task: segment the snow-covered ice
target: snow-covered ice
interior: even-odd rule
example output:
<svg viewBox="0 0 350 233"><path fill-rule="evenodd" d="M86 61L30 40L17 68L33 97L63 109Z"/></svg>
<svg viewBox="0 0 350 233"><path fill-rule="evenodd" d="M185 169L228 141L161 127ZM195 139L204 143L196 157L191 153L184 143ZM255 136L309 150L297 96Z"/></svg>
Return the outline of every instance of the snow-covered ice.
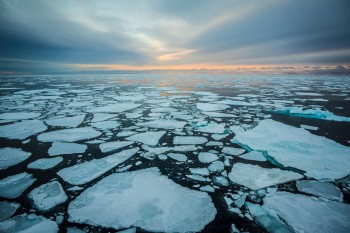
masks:
<svg viewBox="0 0 350 233"><path fill-rule="evenodd" d="M30 152L26 152L18 148L12 148L6 147L8 148L0 148L0 170L6 169L9 167L13 166L22 162L29 158L31 154Z"/></svg>
<svg viewBox="0 0 350 233"><path fill-rule="evenodd" d="M60 170L57 174L65 181L70 184L75 185L81 185L89 182L98 177L102 175L113 168L127 160L135 154L140 148L135 148L131 149L125 150L100 159L96 159L69 167Z"/></svg>
<svg viewBox="0 0 350 233"><path fill-rule="evenodd" d="M52 181L54 182L47 183L40 186L32 190L28 195L29 198L33 200L34 204L37 209L42 211L46 211L56 206L65 202L68 198L60 183L57 181Z"/></svg>
<svg viewBox="0 0 350 233"><path fill-rule="evenodd" d="M231 181L237 184L242 185L251 189L256 190L275 185L280 184L299 179L303 178L303 176L297 173L289 171L282 170L277 168L264 168L257 165L246 164L240 163L235 163L232 169L228 176Z"/></svg>
<svg viewBox="0 0 350 233"><path fill-rule="evenodd" d="M69 221L80 223L87 223L117 229L128 228L132 226L141 228L147 231L166 232L194 232L202 230L207 224L213 220L216 214L216 210L211 200L210 196L206 193L192 190L182 187L166 177L159 174L158 168L151 168L137 171L113 174L103 179L93 186L87 189L70 204L68 209ZM95 209L99 209L98 213Z"/></svg>

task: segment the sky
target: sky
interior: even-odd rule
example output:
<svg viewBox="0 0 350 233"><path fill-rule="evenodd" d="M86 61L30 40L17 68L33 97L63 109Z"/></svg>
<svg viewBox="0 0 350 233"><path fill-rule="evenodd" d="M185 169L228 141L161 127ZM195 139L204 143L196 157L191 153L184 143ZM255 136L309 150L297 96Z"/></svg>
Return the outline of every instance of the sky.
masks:
<svg viewBox="0 0 350 233"><path fill-rule="evenodd" d="M38 73L67 71L118 70L230 70L246 72L329 72L350 72L350 0L344 0L230 0L138 0L74 0L0 0L0 73Z"/></svg>

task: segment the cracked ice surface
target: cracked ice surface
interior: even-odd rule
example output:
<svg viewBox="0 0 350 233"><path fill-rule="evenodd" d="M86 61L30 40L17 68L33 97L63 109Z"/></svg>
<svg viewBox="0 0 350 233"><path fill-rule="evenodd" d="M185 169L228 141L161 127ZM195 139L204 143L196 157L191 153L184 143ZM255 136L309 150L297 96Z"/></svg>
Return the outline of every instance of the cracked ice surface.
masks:
<svg viewBox="0 0 350 233"><path fill-rule="evenodd" d="M71 203L68 209L69 221L81 223L87 222L94 225L99 225L116 229L127 228L131 226L136 226L148 231L167 232L193 232L202 230L204 226L213 220L216 214L216 210L208 194L203 192L196 191L185 188L175 183L164 176L160 175L157 168L151 168L132 172L112 174L86 190ZM96 214L96 207L101 211Z"/></svg>

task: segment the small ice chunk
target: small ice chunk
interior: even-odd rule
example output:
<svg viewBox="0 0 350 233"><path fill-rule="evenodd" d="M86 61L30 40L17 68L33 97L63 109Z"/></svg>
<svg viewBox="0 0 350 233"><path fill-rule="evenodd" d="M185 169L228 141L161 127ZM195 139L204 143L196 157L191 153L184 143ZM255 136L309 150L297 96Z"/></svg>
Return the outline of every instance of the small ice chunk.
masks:
<svg viewBox="0 0 350 233"><path fill-rule="evenodd" d="M244 154L240 155L240 157L247 160L258 161L266 161L266 159L261 152L257 151L251 151L251 152Z"/></svg>
<svg viewBox="0 0 350 233"><path fill-rule="evenodd" d="M229 186L229 182L226 177L222 176L214 176L212 179L214 184L217 185L225 187Z"/></svg>
<svg viewBox="0 0 350 233"><path fill-rule="evenodd" d="M44 131L48 128L47 127L42 121L38 120L25 120L27 121L22 121L20 122L7 125L0 126L0 137L12 139L16 139L23 140L31 136Z"/></svg>
<svg viewBox="0 0 350 233"><path fill-rule="evenodd" d="M239 208L240 208L244 205L247 195L248 194L243 194L242 196L232 202L238 207Z"/></svg>
<svg viewBox="0 0 350 233"><path fill-rule="evenodd" d="M9 176L1 180L0 181L0 196L6 198L13 199L18 197L30 186L35 182L36 178L34 178L32 174L29 174L25 172L23 173L18 174L10 176Z"/></svg>
<svg viewBox="0 0 350 233"><path fill-rule="evenodd" d="M5 202L0 202L0 222L11 217L17 210L20 206L21 205L17 203L13 203L4 201Z"/></svg>
<svg viewBox="0 0 350 233"><path fill-rule="evenodd" d="M224 147L221 152L227 154L234 156L236 156L240 155L245 152L245 149L232 147Z"/></svg>
<svg viewBox="0 0 350 233"><path fill-rule="evenodd" d="M332 201L323 201L317 198L298 194L294 194L286 192L275 192L267 195L264 199L264 207L274 210L279 217L296 232L300 232L317 233L322 232L327 233L342 232L346 233L349 232L350 226L349 215L350 217L350 205L348 204Z"/></svg>
<svg viewBox="0 0 350 233"><path fill-rule="evenodd" d="M58 232L58 226L56 222L48 219L44 217L35 215L35 214L23 214L6 220L2 222L0 222L0 232L8 232L33 233L54 233Z"/></svg>
<svg viewBox="0 0 350 233"><path fill-rule="evenodd" d="M229 173L229 179L233 182L247 187L253 190L256 190L275 185L280 184L299 179L304 178L300 174L275 168L263 168L259 166L255 165L246 164L240 163L236 163L232 168L231 173Z"/></svg>
<svg viewBox="0 0 350 233"><path fill-rule="evenodd" d="M167 156L171 158L180 162L184 162L187 161L187 156L183 154L179 153L168 153Z"/></svg>
<svg viewBox="0 0 350 233"><path fill-rule="evenodd" d="M190 172L193 174L197 175L208 176L209 174L209 172L207 168L189 168Z"/></svg>
<svg viewBox="0 0 350 233"><path fill-rule="evenodd" d="M61 170L57 173L64 181L73 185L81 185L89 182L100 176L113 168L127 160L131 157L137 152L138 152L139 148L134 148L132 149L124 150L118 153L116 153L101 159L96 159L69 167L65 168Z"/></svg>
<svg viewBox="0 0 350 233"><path fill-rule="evenodd" d="M65 202L68 198L63 189L61 185L58 181L54 181L49 183L40 186L32 190L28 195L28 197L32 199L37 209L41 211L46 211L53 208L54 207Z"/></svg>
<svg viewBox="0 0 350 233"><path fill-rule="evenodd" d="M6 147L8 148L0 148L0 170L6 169L9 167L13 166L22 162L26 160L31 154L30 152L26 152L18 148L12 148Z"/></svg>
<svg viewBox="0 0 350 233"><path fill-rule="evenodd" d="M86 115L84 113L83 115L79 115L70 117L54 118L50 119L45 121L48 125L60 127L72 127L74 128L80 125L84 120Z"/></svg>
<svg viewBox="0 0 350 233"><path fill-rule="evenodd" d="M101 135L101 132L97 131L90 127L84 127L80 128L66 129L61 130L57 130L41 134L38 136L38 140L42 142L73 142L81 140L90 139L95 138Z"/></svg>
<svg viewBox="0 0 350 233"><path fill-rule="evenodd" d="M56 166L63 161L63 158L59 156L57 157L51 158L47 158L39 159L27 165L28 168L31 169L46 170L52 168Z"/></svg>
<svg viewBox="0 0 350 233"><path fill-rule="evenodd" d="M200 231L210 222L215 218L216 210L209 195L206 193L193 190L181 186L164 176L160 175L158 168L150 168L131 172L119 173L112 174L106 177L91 187L87 189L74 200L70 204L68 208L69 220L76 223L82 223L118 229L128 228L132 226L141 228L143 230L153 232L196 232ZM102 211L103 212L96 212L96 208ZM194 221L187 221L191 219Z"/></svg>
<svg viewBox="0 0 350 233"><path fill-rule="evenodd" d="M185 176L193 180L202 182L206 182L207 181L206 178L202 177L204 176L196 175L187 175Z"/></svg>
<svg viewBox="0 0 350 233"><path fill-rule="evenodd" d="M224 110L228 108L230 108L230 106L229 105L221 104L202 103L196 103L197 109L201 110L202 111L208 112Z"/></svg>
<svg viewBox="0 0 350 233"><path fill-rule="evenodd" d="M317 131L318 129L318 127L307 125L302 125L304 124L300 125L300 127L308 130Z"/></svg>
<svg viewBox="0 0 350 233"><path fill-rule="evenodd" d="M173 140L173 144L181 144L192 145L203 144L207 142L208 141L205 137L197 136L175 136Z"/></svg>
<svg viewBox="0 0 350 233"><path fill-rule="evenodd" d="M134 141L143 143L144 144L151 146L156 146L161 138L166 132L167 131L158 131L156 132L148 132L136 134L126 138L126 140Z"/></svg>
<svg viewBox="0 0 350 233"><path fill-rule="evenodd" d="M208 152L200 152L198 156L199 161L203 163L210 163L218 159L218 156L215 154Z"/></svg>
<svg viewBox="0 0 350 233"><path fill-rule="evenodd" d="M83 153L86 151L87 147L88 146L80 144L74 143L70 143L54 142L50 148L49 147L48 153L50 156L54 156L68 154L72 154Z"/></svg>
<svg viewBox="0 0 350 233"><path fill-rule="evenodd" d="M215 189L211 186L209 185L204 186L200 187L200 190L206 192L215 192Z"/></svg>
<svg viewBox="0 0 350 233"><path fill-rule="evenodd" d="M343 195L341 191L334 185L330 183L320 182L316 181L300 180L296 182L296 185L299 191L302 192L320 197L323 197L332 200L339 201L343 201Z"/></svg>
<svg viewBox="0 0 350 233"><path fill-rule="evenodd" d="M219 172L224 170L224 163L220 161L215 161L208 166L208 170L211 172Z"/></svg>
<svg viewBox="0 0 350 233"><path fill-rule="evenodd" d="M136 123L137 126L140 126L152 128L169 129L177 129L182 128L188 123L184 121L169 120L161 119L157 120L141 123Z"/></svg>
<svg viewBox="0 0 350 233"><path fill-rule="evenodd" d="M134 143L133 141L121 141L117 142L108 142L100 144L99 147L102 152L105 153L112 151L117 150L124 147L128 146Z"/></svg>

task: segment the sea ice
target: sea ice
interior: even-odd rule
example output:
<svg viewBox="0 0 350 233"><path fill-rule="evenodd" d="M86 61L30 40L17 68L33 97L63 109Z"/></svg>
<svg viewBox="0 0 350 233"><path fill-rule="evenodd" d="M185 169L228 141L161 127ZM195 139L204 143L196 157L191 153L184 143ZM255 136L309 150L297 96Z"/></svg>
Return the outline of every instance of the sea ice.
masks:
<svg viewBox="0 0 350 233"><path fill-rule="evenodd" d="M218 159L218 156L215 154L208 152L200 152L198 156L199 161L203 163L210 163Z"/></svg>
<svg viewBox="0 0 350 233"><path fill-rule="evenodd" d="M54 142L50 148L49 147L48 154L51 156L53 156L67 154L72 154L83 153L86 151L87 147L88 146L76 143L70 143Z"/></svg>
<svg viewBox="0 0 350 233"><path fill-rule="evenodd" d="M57 157L51 158L47 158L39 159L27 165L28 168L31 169L46 170L52 168L56 166L63 161L63 158L59 156Z"/></svg>
<svg viewBox="0 0 350 233"><path fill-rule="evenodd" d="M90 123L91 126L95 128L102 129L100 130L114 129L120 126L122 124L118 121L102 121L98 122Z"/></svg>
<svg viewBox="0 0 350 233"><path fill-rule="evenodd" d="M7 125L0 126L0 137L2 137L12 139L16 139L23 140L31 136L44 131L48 128L47 127L42 121L38 120L27 120Z"/></svg>
<svg viewBox="0 0 350 233"><path fill-rule="evenodd" d="M224 147L221 152L227 154L234 156L236 156L240 155L245 152L245 149L232 147Z"/></svg>
<svg viewBox="0 0 350 233"><path fill-rule="evenodd" d="M210 117L218 118L216 117L223 118L232 118L237 117L236 115L232 114L217 112L212 112L202 111L202 114L204 114Z"/></svg>
<svg viewBox="0 0 350 233"><path fill-rule="evenodd" d="M266 159L261 152L257 151L251 151L251 152L244 154L240 155L240 157L247 160L258 161L266 161Z"/></svg>
<svg viewBox="0 0 350 233"><path fill-rule="evenodd" d="M225 129L225 124L221 124L211 123L205 126L199 127L198 126L195 130L195 131L204 132L202 133L207 133L220 134L224 133Z"/></svg>
<svg viewBox="0 0 350 233"><path fill-rule="evenodd" d="M8 148L0 148L0 170L6 169L9 167L13 166L22 162L29 158L31 154L30 152L26 152L18 148L12 148L6 147Z"/></svg>
<svg viewBox="0 0 350 233"><path fill-rule="evenodd" d="M264 206L275 211L278 216L289 226L296 232L315 233L323 232L326 233L333 233L335 232L340 233L344 232L345 233L349 232L350 226L349 215L350 217L350 205L343 203L331 201L323 201L317 198L298 194L294 194L286 192L276 192L267 195L264 199Z"/></svg>
<svg viewBox="0 0 350 233"><path fill-rule="evenodd" d="M140 126L152 128L169 129L174 129L183 128L187 123L188 122L172 120L158 119L160 120L156 120L148 122L140 123L136 123L137 126Z"/></svg>
<svg viewBox="0 0 350 233"><path fill-rule="evenodd" d="M203 144L207 142L208 141L205 137L197 136L175 136L173 140L173 144L192 145Z"/></svg>
<svg viewBox="0 0 350 233"><path fill-rule="evenodd" d="M100 107L95 107L91 109L88 110L88 112L97 113L119 113L127 111L133 109L137 108L142 105L141 104L129 103L116 103L118 104L113 104Z"/></svg>
<svg viewBox="0 0 350 233"><path fill-rule="evenodd" d="M224 170L224 163L220 161L215 161L208 166L208 170L211 172L219 172Z"/></svg>
<svg viewBox="0 0 350 233"><path fill-rule="evenodd" d="M350 148L344 146L324 137L313 135L307 130L286 125L270 119L261 121L254 129L246 131L237 130L233 142L238 142L248 146L254 150L265 151L279 163L286 167L291 167L306 171L305 175L319 180L324 179L339 179L346 176L350 173Z"/></svg>
<svg viewBox="0 0 350 233"><path fill-rule="evenodd" d="M58 181L52 181L54 182L47 183L40 186L32 190L28 195L29 198L33 200L34 204L38 210L45 211L46 211L56 206L65 202L68 198L63 189L61 185Z"/></svg>
<svg viewBox="0 0 350 233"><path fill-rule="evenodd" d="M81 140L90 139L95 138L101 135L101 132L97 131L90 127L81 127L83 128L78 128L68 129L58 130L45 133L38 135L38 140L42 142L73 142Z"/></svg>
<svg viewBox="0 0 350 233"><path fill-rule="evenodd" d="M30 112L12 112L10 113L4 113L0 114L0 119L7 120L22 120L36 118L40 116L41 115L40 113Z"/></svg>
<svg viewBox="0 0 350 233"><path fill-rule="evenodd" d="M84 114L82 115L80 115L69 117L54 118L46 120L46 124L53 126L62 127L72 127L74 128L80 125L84 120L86 115Z"/></svg>
<svg viewBox="0 0 350 233"><path fill-rule="evenodd" d="M102 152L105 153L119 149L130 145L134 143L133 141L120 141L116 142L108 142L100 144L99 147Z"/></svg>
<svg viewBox="0 0 350 233"><path fill-rule="evenodd" d="M34 176L25 172L23 173L18 174L10 176L9 176L1 180L0 181L0 195L1 197L13 199L18 197L30 186L35 182L36 178L32 177Z"/></svg>
<svg viewBox="0 0 350 233"><path fill-rule="evenodd" d="M113 114L97 113L92 114L94 115L93 120L92 118L91 122L96 122L105 121L117 116L118 115Z"/></svg>
<svg viewBox="0 0 350 233"><path fill-rule="evenodd" d="M69 167L65 168L61 170L57 173L63 180L70 184L75 185L81 185L89 182L105 173L120 164L127 160L135 154L140 148L135 148L131 149L125 150L100 159L96 159Z"/></svg>
<svg viewBox="0 0 350 233"><path fill-rule="evenodd" d="M0 232L17 233L54 233L58 232L58 226L56 222L43 217L32 214L26 215L28 214L23 214L6 220L2 222L0 222Z"/></svg>
<svg viewBox="0 0 350 233"><path fill-rule="evenodd" d="M20 204L16 203L7 202L3 201L5 202L0 202L0 221L2 221L11 217L17 210L20 206Z"/></svg>
<svg viewBox="0 0 350 233"><path fill-rule="evenodd" d="M187 156L183 154L179 153L171 153L167 154L167 156L175 160L180 162L184 162L187 161Z"/></svg>
<svg viewBox="0 0 350 233"><path fill-rule="evenodd" d="M231 171L228 176L231 181L237 184L242 185L251 189L256 190L275 185L303 178L300 174L275 168L265 168L255 165L239 163L235 163Z"/></svg>
<svg viewBox="0 0 350 233"><path fill-rule="evenodd" d="M209 172L207 168L189 168L189 170L191 173L191 174L204 176L208 176L209 174Z"/></svg>
<svg viewBox="0 0 350 233"><path fill-rule="evenodd" d="M209 195L206 193L192 190L183 187L175 183L164 176L160 175L157 168L151 168L132 172L116 173L111 175L103 179L93 186L87 189L70 204L68 210L69 218L69 222L85 223L118 229L127 228L132 226L142 228L143 230L155 232L196 232L201 230L210 222L215 218L216 210ZM99 208L99 212L95 211Z"/></svg>
<svg viewBox="0 0 350 233"><path fill-rule="evenodd" d="M200 111L208 112L224 110L228 108L230 108L230 106L229 105L221 104L202 103L196 103L197 109L202 110Z"/></svg>
<svg viewBox="0 0 350 233"><path fill-rule="evenodd" d="M319 197L323 197L332 200L339 201L343 201L343 195L341 191L334 185L330 183L321 182L315 181L304 180L300 180L296 182L296 185L299 191L309 194L314 195Z"/></svg>
<svg viewBox="0 0 350 233"><path fill-rule="evenodd" d="M165 131L158 131L156 132L148 132L136 134L129 137L125 138L127 140L139 142L150 146L156 146L159 142L160 138L167 132Z"/></svg>

